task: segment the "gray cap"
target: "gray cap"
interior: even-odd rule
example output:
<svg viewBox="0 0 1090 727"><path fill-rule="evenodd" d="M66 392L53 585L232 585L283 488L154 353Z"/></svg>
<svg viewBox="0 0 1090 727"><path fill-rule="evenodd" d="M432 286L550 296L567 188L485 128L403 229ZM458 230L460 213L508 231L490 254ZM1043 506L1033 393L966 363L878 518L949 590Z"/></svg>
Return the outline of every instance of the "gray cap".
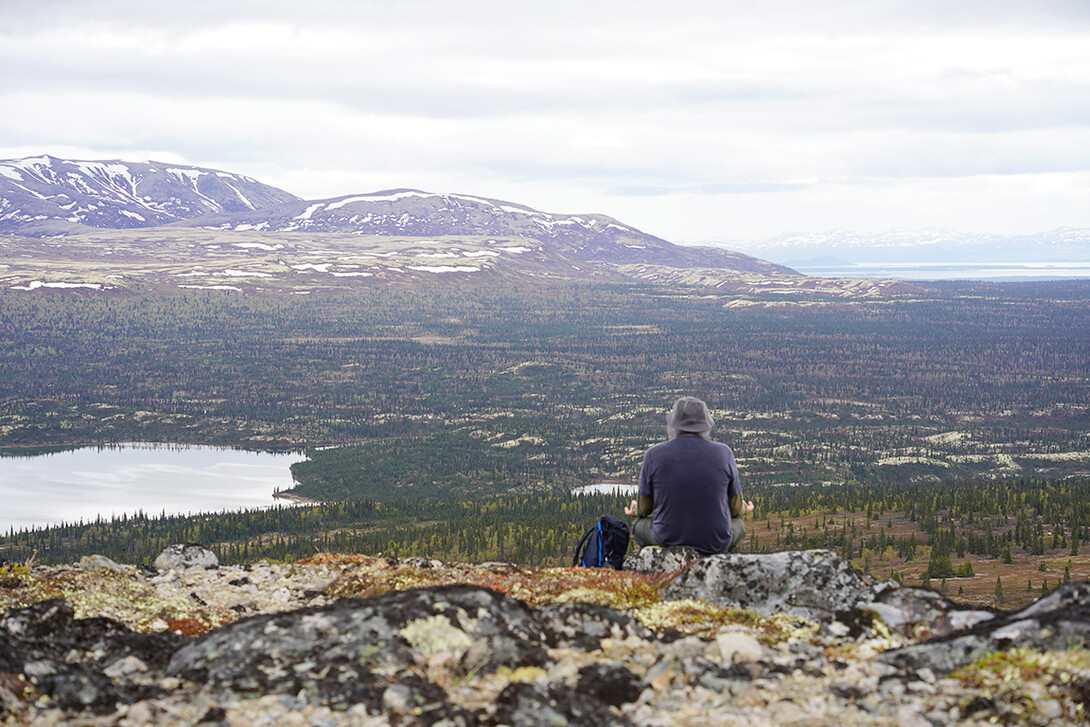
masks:
<svg viewBox="0 0 1090 727"><path fill-rule="evenodd" d="M667 425L679 431L696 433L710 430L715 423L704 401L693 397L682 397L676 401L672 410L667 416L666 421Z"/></svg>

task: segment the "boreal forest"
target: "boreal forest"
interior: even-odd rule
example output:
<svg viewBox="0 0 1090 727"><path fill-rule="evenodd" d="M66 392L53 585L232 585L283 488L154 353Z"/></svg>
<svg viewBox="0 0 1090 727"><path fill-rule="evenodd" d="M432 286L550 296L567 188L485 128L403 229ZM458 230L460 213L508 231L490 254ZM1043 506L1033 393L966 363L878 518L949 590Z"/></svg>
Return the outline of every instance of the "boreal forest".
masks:
<svg viewBox="0 0 1090 727"><path fill-rule="evenodd" d="M67 560L92 551L130 560L148 559L164 543L192 540L210 543L228 561L295 558L321 550L554 564L565 563L580 532L601 512L620 514L623 497L571 495L587 483L634 483L646 448L664 437L664 414L678 395L706 398L718 423L712 435L736 449L745 492L758 503L745 548L754 551L821 546L838 550L877 575L928 581L994 601L995 580L1027 592L1066 577L1090 575L1079 546L1086 538L1090 446L1090 283L930 283L876 298L729 294L710 288L624 282L496 281L365 286L320 295L254 295L148 286L119 296L52 291L0 292L0 442L6 455L117 442L203 443L270 450L304 450L309 458L293 467L295 497L319 504L184 518L142 516L18 533L0 539L0 551L7 560Z"/></svg>

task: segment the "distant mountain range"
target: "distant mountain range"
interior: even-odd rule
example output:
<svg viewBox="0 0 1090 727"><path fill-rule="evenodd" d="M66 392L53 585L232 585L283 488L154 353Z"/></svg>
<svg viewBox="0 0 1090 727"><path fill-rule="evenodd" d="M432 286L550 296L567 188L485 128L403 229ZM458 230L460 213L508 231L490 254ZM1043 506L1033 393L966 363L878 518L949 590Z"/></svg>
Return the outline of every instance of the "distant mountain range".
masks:
<svg viewBox="0 0 1090 727"><path fill-rule="evenodd" d="M703 243L738 250L786 265L803 268L824 265L842 265L846 263L914 263L1047 262L1073 262L1090 261L1090 229L1060 228L1047 232L1023 235L970 234L946 229L897 230L872 234L838 230L818 233L790 233L762 240L724 240Z"/></svg>
<svg viewBox="0 0 1090 727"><path fill-rule="evenodd" d="M598 214L564 215L541 212L519 204L461 194L436 194L407 188L318 200L306 200L248 177L217 170L156 162L76 161L44 156L0 162L0 234L40 238L77 235L103 229L187 227L224 231L331 233L353 235L413 237L466 236L502 236L541 241L551 252L573 261L607 263L614 266L643 264L681 268L709 268L750 273L792 275L791 269L723 248L679 246Z"/></svg>
<svg viewBox="0 0 1090 727"><path fill-rule="evenodd" d="M71 234L91 228L121 229L151 227L192 219L207 214L247 212L297 201L294 195L244 176L215 170L156 162L74 161L42 156L17 160L0 161L0 233L37 237Z"/></svg>

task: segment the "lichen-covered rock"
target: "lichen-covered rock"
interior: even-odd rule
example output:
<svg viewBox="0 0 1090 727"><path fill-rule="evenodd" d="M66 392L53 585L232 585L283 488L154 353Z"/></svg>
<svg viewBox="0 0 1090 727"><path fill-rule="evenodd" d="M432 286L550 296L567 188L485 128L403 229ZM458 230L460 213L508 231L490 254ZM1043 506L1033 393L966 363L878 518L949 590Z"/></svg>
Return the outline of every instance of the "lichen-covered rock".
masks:
<svg viewBox="0 0 1090 727"><path fill-rule="evenodd" d="M143 672L164 667L169 656L185 638L172 634L141 634L133 632L118 622L106 618L74 619L72 606L62 600L49 600L25 608L9 610L0 620L0 671L22 674L32 687L62 709L75 710L109 708L118 703L130 703L162 694L163 690L151 682L141 679ZM121 662L127 666L140 662L144 670L110 669ZM111 670L118 678L111 678Z"/></svg>
<svg viewBox="0 0 1090 727"><path fill-rule="evenodd" d="M882 630L873 624L874 617L880 618L885 628L915 638L944 634L968 627L994 617L993 611L959 605L930 589L904 587L894 581L879 581L861 572L831 551L813 550L758 554L724 554L709 556L695 562L675 579L664 593L668 600L701 599L725 606L748 609L766 615L782 612L820 621L838 621L845 624L844 632L854 637Z"/></svg>
<svg viewBox="0 0 1090 727"><path fill-rule="evenodd" d="M597 663L585 666L580 671L576 690L580 693L590 695L606 704L617 707L637 700L645 686L638 677L624 665L617 663Z"/></svg>
<svg viewBox="0 0 1090 727"><path fill-rule="evenodd" d="M561 604L548 604L537 609L536 615L546 634L549 646L571 646L587 651L598 649L603 638L623 639L633 636L644 639L653 638L652 633L642 624L628 613L607 607L585 603Z"/></svg>
<svg viewBox="0 0 1090 727"><path fill-rule="evenodd" d="M203 568L208 569L217 568L219 564L217 556L212 552L196 544L174 544L167 547L156 559L154 563L155 568L162 571L173 570L177 571L189 568Z"/></svg>
<svg viewBox="0 0 1090 727"><path fill-rule="evenodd" d="M978 622L966 628L948 632L923 642L884 653L879 657L885 662L900 668L930 668L937 672L947 673L972 662L990 652L1019 647L1032 647L1045 650L1056 650L1090 647L1090 582L1080 582L1061 586L1030 606L1014 612Z"/></svg>
<svg viewBox="0 0 1090 727"><path fill-rule="evenodd" d="M625 719L615 716L604 702L561 685L541 685L514 682L505 687L496 700L496 710L493 724L514 727L582 727L586 725L601 725L605 727L629 727L632 723Z"/></svg>
<svg viewBox="0 0 1090 727"><path fill-rule="evenodd" d="M121 573L125 572L125 568L111 559L101 555L94 555L82 556L79 562L79 567L83 570L105 569Z"/></svg>
<svg viewBox="0 0 1090 727"><path fill-rule="evenodd" d="M672 546L668 547L654 546L644 546L634 553L626 557L624 564L624 570L648 573L671 572L679 570L706 557L706 556L693 548L686 546Z"/></svg>
<svg viewBox="0 0 1090 727"><path fill-rule="evenodd" d="M877 581L855 569L847 562L830 551L813 550L760 554L725 554L713 555L696 562L676 578L665 591L664 597L671 600L690 599L704 599L714 603L752 610L765 615L784 612L817 620L830 619L835 612L869 600Z"/></svg>
<svg viewBox="0 0 1090 727"><path fill-rule="evenodd" d="M472 586L444 586L389 593L367 599L345 599L329 605L252 618L228 625L179 650L170 661L169 673L242 691L304 693L326 703L376 702L389 685L387 676L445 654L459 673L486 673L501 666L514 667L544 664L547 658L543 646L546 637L530 609L521 602L494 591Z"/></svg>
<svg viewBox="0 0 1090 727"><path fill-rule="evenodd" d="M543 569L447 564L432 567L354 556L349 559L158 572L138 589L114 589L109 598L83 598L82 593L139 580L134 570L47 568L19 570L19 594L63 593L68 598L0 612L0 724L42 726L76 723L88 727L264 724L380 727L622 724L653 725L810 723L915 725L994 721L1054 727L1085 724L1085 706L1090 700L1090 650L1063 648L1084 645L1090 629L1090 584L1058 589L1032 607L1011 614L969 610L926 590L878 582L853 605L817 622L787 612L766 616L700 600L656 600L664 577L575 569ZM202 600L218 610L244 596L260 616L215 629L199 641L179 635L218 628L214 619L199 624L163 607L178 600ZM358 592L385 594L329 605L339 571L364 560L381 566L357 573ZM758 562L823 563L820 553L758 556ZM434 584L462 577L529 597L524 602L478 586ZM920 644L925 650L890 648L962 626L969 627ZM582 602L604 589L623 610ZM949 668L984 655L978 666L942 677ZM804 576L781 583L804 590L820 585Z"/></svg>
<svg viewBox="0 0 1090 727"><path fill-rule="evenodd" d="M961 605L947 599L934 590L921 588L904 587L893 581L887 581L876 585L870 597L862 607L877 614L889 628L906 635L918 638L940 635L967 628L995 617L995 611Z"/></svg>

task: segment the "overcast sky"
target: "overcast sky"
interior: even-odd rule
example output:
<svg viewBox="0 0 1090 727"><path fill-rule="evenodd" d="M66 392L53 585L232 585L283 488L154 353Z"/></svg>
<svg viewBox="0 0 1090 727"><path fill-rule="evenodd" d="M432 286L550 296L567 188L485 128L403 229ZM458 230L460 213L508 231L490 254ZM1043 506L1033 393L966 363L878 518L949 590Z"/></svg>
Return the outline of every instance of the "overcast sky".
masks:
<svg viewBox="0 0 1090 727"><path fill-rule="evenodd" d="M162 160L241 172L309 199L403 187L489 196L561 213L601 212L673 241L756 238L797 231L949 227L969 232L1028 233L1065 226L1090 227L1090 3L1085 0L863 0L733 1L550 0L546 3L467 0L300 1L0 0L0 159L42 154L85 159Z"/></svg>

